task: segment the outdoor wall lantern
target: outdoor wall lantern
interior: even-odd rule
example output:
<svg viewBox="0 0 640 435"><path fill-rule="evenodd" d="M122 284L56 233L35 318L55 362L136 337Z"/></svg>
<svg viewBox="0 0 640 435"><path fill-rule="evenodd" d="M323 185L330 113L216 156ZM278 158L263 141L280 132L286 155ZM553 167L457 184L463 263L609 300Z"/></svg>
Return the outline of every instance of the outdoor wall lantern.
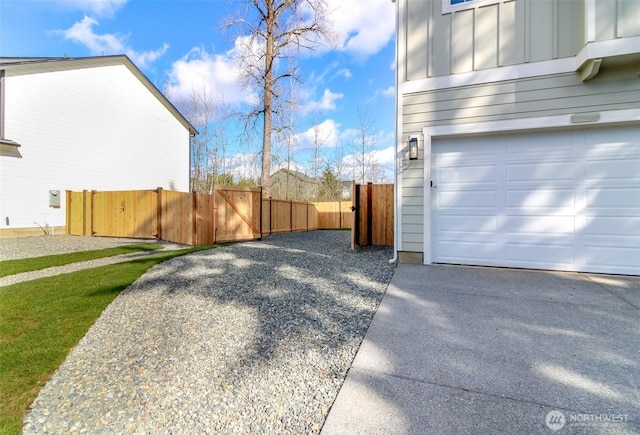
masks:
<svg viewBox="0 0 640 435"><path fill-rule="evenodd" d="M418 138L414 137L411 137L409 141L409 159L412 160L417 160L418 158Z"/></svg>

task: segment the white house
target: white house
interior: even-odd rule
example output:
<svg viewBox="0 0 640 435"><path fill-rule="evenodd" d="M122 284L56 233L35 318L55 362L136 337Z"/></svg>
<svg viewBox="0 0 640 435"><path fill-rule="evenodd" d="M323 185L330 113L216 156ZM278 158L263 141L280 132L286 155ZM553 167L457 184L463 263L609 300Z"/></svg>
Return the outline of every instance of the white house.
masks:
<svg viewBox="0 0 640 435"><path fill-rule="evenodd" d="M65 224L65 190L125 190L162 188L189 192L190 137L198 132L125 55L113 56L78 58L0 58L0 235L30 233L22 229L44 227L60 232Z"/></svg>
<svg viewBox="0 0 640 435"><path fill-rule="evenodd" d="M400 262L445 263L628 274L640 274L640 18L640 2L624 0L394 0L397 14L397 147L396 248ZM410 160L409 149L415 143L418 157Z"/></svg>

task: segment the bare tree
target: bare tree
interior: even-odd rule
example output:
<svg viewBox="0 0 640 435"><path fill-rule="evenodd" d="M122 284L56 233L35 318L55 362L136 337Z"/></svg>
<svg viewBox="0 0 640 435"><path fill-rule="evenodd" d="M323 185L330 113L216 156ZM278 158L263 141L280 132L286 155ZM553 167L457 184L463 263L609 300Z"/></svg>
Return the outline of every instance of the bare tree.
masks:
<svg viewBox="0 0 640 435"><path fill-rule="evenodd" d="M217 179L224 172L224 168L227 140L225 135L226 129L226 122L229 118L230 109L226 104L222 95L215 98L204 83L199 90L193 89L191 95L173 102L197 130L199 134L191 138L191 174L190 187L191 191L206 193L212 192Z"/></svg>
<svg viewBox="0 0 640 435"><path fill-rule="evenodd" d="M326 7L325 0L245 0L245 6L257 15L255 23L246 18L237 18L230 21L226 26L239 25L243 30L246 38L238 38L240 61L240 69L243 75L242 79L246 87L253 87L260 92L260 102L258 107L250 114L254 117L263 116L263 132L261 182L264 196L270 197L271 150L273 125L272 120L275 104L279 97L276 91L278 82L284 78L296 78L296 72L288 62L277 62L282 59L290 58L301 49L313 49L321 38L330 36L326 22Z"/></svg>
<svg viewBox="0 0 640 435"><path fill-rule="evenodd" d="M295 133L296 125L296 116L299 112L300 102L296 90L296 82L293 80L289 80L287 89L281 93L282 97L277 104L277 110L274 111L275 119L274 131L276 132L276 143L279 144L278 149L279 153L275 154L276 166L287 168L284 190L284 199L292 199L292 192L290 176L291 172L295 168L296 164L294 157L297 140Z"/></svg>
<svg viewBox="0 0 640 435"><path fill-rule="evenodd" d="M322 149L328 142L330 138L328 133L322 129L318 116L312 116L311 121L313 124L312 130L313 136L312 160L309 162L311 166L311 177L317 181L322 174L322 168L326 166L327 162L326 158L322 154Z"/></svg>
<svg viewBox="0 0 640 435"><path fill-rule="evenodd" d="M376 175L377 169L375 150L376 139L375 130L375 123L366 109L358 109L358 116L359 124L356 131L356 136L354 144L353 164L354 178L363 184L367 181L374 181Z"/></svg>

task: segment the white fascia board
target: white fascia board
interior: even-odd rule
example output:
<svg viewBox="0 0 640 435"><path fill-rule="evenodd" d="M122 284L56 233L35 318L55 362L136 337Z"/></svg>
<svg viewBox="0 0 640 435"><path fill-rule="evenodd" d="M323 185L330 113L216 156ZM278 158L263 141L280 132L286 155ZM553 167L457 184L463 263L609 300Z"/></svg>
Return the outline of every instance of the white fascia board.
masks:
<svg viewBox="0 0 640 435"><path fill-rule="evenodd" d="M640 36L635 36L611 40L587 43L576 56L572 57L499 67L489 69L456 74L452 74L410 81L405 81L400 83L399 95L443 89L476 85L541 76L576 72L590 59L604 58L639 53L640 41Z"/></svg>
<svg viewBox="0 0 640 435"><path fill-rule="evenodd" d="M579 70L587 61L595 59L634 54L640 54L640 36L634 36L603 41L587 43L579 53L575 56L575 71Z"/></svg>
<svg viewBox="0 0 640 435"><path fill-rule="evenodd" d="M431 177L431 151L433 138L443 138L474 134L482 134L512 132L538 131L559 128L571 128L590 127L596 125L607 125L636 123L640 124L640 108L635 109L628 109L600 112L598 121L586 123L572 123L570 114L522 119L515 119L462 124L455 124L427 127L423 128L424 158L424 211L423 252L424 264L431 264L431 189L430 185Z"/></svg>
<svg viewBox="0 0 640 435"><path fill-rule="evenodd" d="M499 67L483 70L440 76L417 80L402 82L400 88L400 94L406 94L443 89L468 86L526 78L544 75L550 75L575 71L575 61L573 57L553 60Z"/></svg>

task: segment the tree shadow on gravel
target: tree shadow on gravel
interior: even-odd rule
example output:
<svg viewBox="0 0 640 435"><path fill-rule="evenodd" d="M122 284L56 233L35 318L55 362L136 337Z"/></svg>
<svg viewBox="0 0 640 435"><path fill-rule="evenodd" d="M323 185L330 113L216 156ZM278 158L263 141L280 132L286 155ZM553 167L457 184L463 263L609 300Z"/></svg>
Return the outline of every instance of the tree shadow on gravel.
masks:
<svg viewBox="0 0 640 435"><path fill-rule="evenodd" d="M232 401L240 409L244 398L232 392L243 388L270 389L256 392L251 402L262 409L253 410L266 419L247 418L245 424L274 430L317 431L324 420L386 289L394 270L387 262L393 252L387 247L365 247L354 253L349 249L349 233L340 231L317 231L272 236L260 242L249 242L175 258L152 269L122 295L159 290L163 300L161 309L169 311L184 298L197 298L199 304L207 306L206 316L221 316L220 320L229 324L216 326L227 330L220 333L219 342L203 346L214 354L209 356L215 381L212 387L225 396L226 413L233 413ZM167 328L179 328L171 336L172 343L155 343L170 350L181 346L172 341L191 335L197 314L178 323L167 313ZM233 316L240 311L248 315L251 320L239 326Z"/></svg>

